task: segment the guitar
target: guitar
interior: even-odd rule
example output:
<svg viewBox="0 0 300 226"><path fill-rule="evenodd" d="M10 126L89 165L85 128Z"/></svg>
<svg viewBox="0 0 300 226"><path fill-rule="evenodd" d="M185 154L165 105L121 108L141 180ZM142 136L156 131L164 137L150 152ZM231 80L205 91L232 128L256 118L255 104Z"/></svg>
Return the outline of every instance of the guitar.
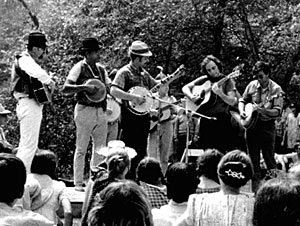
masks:
<svg viewBox="0 0 300 226"><path fill-rule="evenodd" d="M30 76L29 75L30 79L31 87L33 91L34 97L38 104L43 105L43 104L47 104L52 102L52 98L53 90L50 90L47 85L46 85L42 83L37 79Z"/></svg>
<svg viewBox="0 0 300 226"><path fill-rule="evenodd" d="M174 102L160 108L155 109L156 113L159 114L159 122L162 123L168 120L171 116L171 111L169 109L173 107L177 104L181 102L181 100ZM158 119L156 120L151 119L150 124L149 132L152 132L157 124L158 124Z"/></svg>
<svg viewBox="0 0 300 226"><path fill-rule="evenodd" d="M187 109L191 111L197 111L200 107L209 102L213 105L216 103L217 96L215 94L214 96L214 100L212 100L211 96L212 86L215 84L208 80L201 85L195 85L192 89L191 91L193 95L197 97L196 101L193 101L189 98L187 98L186 103ZM217 82L216 82L218 86L220 86L225 83L228 79L233 78L240 76L243 65L236 67L233 72L223 78Z"/></svg>
<svg viewBox="0 0 300 226"><path fill-rule="evenodd" d="M259 104L253 103L248 103L245 105L245 109L246 117L241 117L240 115L240 123L245 129L249 129L253 128L257 121L259 117L259 114L258 109L264 108L268 108L271 103L274 99L279 97L282 96L282 93L271 96L270 98L267 98L266 103Z"/></svg>
<svg viewBox="0 0 300 226"><path fill-rule="evenodd" d="M162 85L171 83L174 80L183 75L184 65L180 65L173 74L169 75L165 78L161 80L161 82L153 87L150 91L144 87L136 86L135 86L128 90L128 93L133 94L135 94L143 97L147 100L143 103L144 104L138 105L130 101L127 101L127 109L133 113L134 114L139 115L143 115L147 114L150 110L153 104L153 96L152 98L153 93L157 92L158 90Z"/></svg>

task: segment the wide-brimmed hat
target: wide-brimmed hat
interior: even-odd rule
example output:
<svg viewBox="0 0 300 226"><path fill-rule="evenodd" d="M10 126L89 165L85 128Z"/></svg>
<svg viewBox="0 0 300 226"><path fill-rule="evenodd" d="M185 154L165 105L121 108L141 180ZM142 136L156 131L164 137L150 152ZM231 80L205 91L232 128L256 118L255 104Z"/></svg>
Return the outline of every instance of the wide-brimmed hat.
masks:
<svg viewBox="0 0 300 226"><path fill-rule="evenodd" d="M101 148L96 152L100 155L107 157L110 152L110 151L119 149L121 150L125 150L127 152L130 159L134 158L137 154L135 150L133 148L127 147L126 147L124 142L120 140L111 140L113 141L109 141L107 146Z"/></svg>
<svg viewBox="0 0 300 226"><path fill-rule="evenodd" d="M98 39L92 38L86 38L82 40L82 44L80 48L78 49L81 51L85 51L100 50L99 44L101 44L96 40Z"/></svg>
<svg viewBox="0 0 300 226"><path fill-rule="evenodd" d="M141 41L134 41L129 48L129 53L141 56L152 56L152 52L149 49L148 45L145 43Z"/></svg>
<svg viewBox="0 0 300 226"><path fill-rule="evenodd" d="M43 32L36 31L35 32L31 32L28 37L28 45L31 46L45 48L48 46L46 44L47 40L45 34L41 33Z"/></svg>
<svg viewBox="0 0 300 226"><path fill-rule="evenodd" d="M11 113L11 111L5 109L1 103L0 106L0 115L6 115Z"/></svg>

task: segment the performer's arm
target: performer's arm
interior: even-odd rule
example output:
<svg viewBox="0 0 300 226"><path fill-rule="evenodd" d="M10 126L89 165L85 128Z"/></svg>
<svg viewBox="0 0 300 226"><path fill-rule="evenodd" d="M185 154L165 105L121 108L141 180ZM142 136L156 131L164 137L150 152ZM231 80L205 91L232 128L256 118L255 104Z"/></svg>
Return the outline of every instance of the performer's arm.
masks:
<svg viewBox="0 0 300 226"><path fill-rule="evenodd" d="M81 84L80 85L76 84L76 82L80 74L81 70L81 65L79 61L72 69L71 69L62 89L63 94L64 93L71 94L77 93L82 91L86 91L90 93L93 93L97 92L97 88L95 85L91 85Z"/></svg>

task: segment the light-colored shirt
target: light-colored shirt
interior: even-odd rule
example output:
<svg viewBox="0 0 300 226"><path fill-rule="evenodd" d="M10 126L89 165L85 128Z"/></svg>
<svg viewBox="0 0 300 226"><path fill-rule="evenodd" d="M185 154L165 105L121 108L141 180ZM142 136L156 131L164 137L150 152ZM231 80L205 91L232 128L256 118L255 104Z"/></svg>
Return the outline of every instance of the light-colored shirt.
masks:
<svg viewBox="0 0 300 226"><path fill-rule="evenodd" d="M237 195L225 194L221 191L216 193L208 193L192 195L189 197L187 210L185 212L173 225L176 226L229 226L233 225L238 226L252 226L252 218L254 203L254 195L250 193L241 193Z"/></svg>
<svg viewBox="0 0 300 226"><path fill-rule="evenodd" d="M158 209L152 209L152 211L154 226L172 226L172 225L185 211L187 207L187 202L179 203L177 203L172 200L170 200L170 202L166 205L163 206Z"/></svg>
<svg viewBox="0 0 300 226"><path fill-rule="evenodd" d="M70 81L76 82L79 77L79 76L81 72L82 64L84 64L88 65L88 66L90 70L93 74L93 75L96 79L98 76L96 76L91 68L87 63L85 58L84 60L80 61L76 64L73 67L70 71L68 75L67 80L72 80ZM110 84L111 82L110 77L109 79L108 74L106 70L104 70L105 84ZM96 63L97 68L101 66L99 63ZM100 72L99 70L99 74L101 74ZM104 68L103 65L102 68Z"/></svg>
<svg viewBox="0 0 300 226"><path fill-rule="evenodd" d="M0 203L0 225L3 226L52 226L55 224L54 223L50 221L43 216L39 214L35 213L31 211L25 210L21 207L19 206L11 207L5 203Z"/></svg>

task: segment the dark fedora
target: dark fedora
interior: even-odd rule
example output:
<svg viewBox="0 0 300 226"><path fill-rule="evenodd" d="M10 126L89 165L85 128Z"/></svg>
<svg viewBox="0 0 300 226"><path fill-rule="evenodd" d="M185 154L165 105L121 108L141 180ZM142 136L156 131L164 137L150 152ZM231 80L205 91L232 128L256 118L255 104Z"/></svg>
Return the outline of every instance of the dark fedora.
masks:
<svg viewBox="0 0 300 226"><path fill-rule="evenodd" d="M82 52L87 51L100 50L99 43L97 40L98 39L92 38L86 38L82 40L82 44L79 50Z"/></svg>
<svg viewBox="0 0 300 226"><path fill-rule="evenodd" d="M40 32L36 31L37 32L31 32L28 37L28 46L32 46L37 47L46 48L47 46L46 44L47 40L45 34L44 34Z"/></svg>

